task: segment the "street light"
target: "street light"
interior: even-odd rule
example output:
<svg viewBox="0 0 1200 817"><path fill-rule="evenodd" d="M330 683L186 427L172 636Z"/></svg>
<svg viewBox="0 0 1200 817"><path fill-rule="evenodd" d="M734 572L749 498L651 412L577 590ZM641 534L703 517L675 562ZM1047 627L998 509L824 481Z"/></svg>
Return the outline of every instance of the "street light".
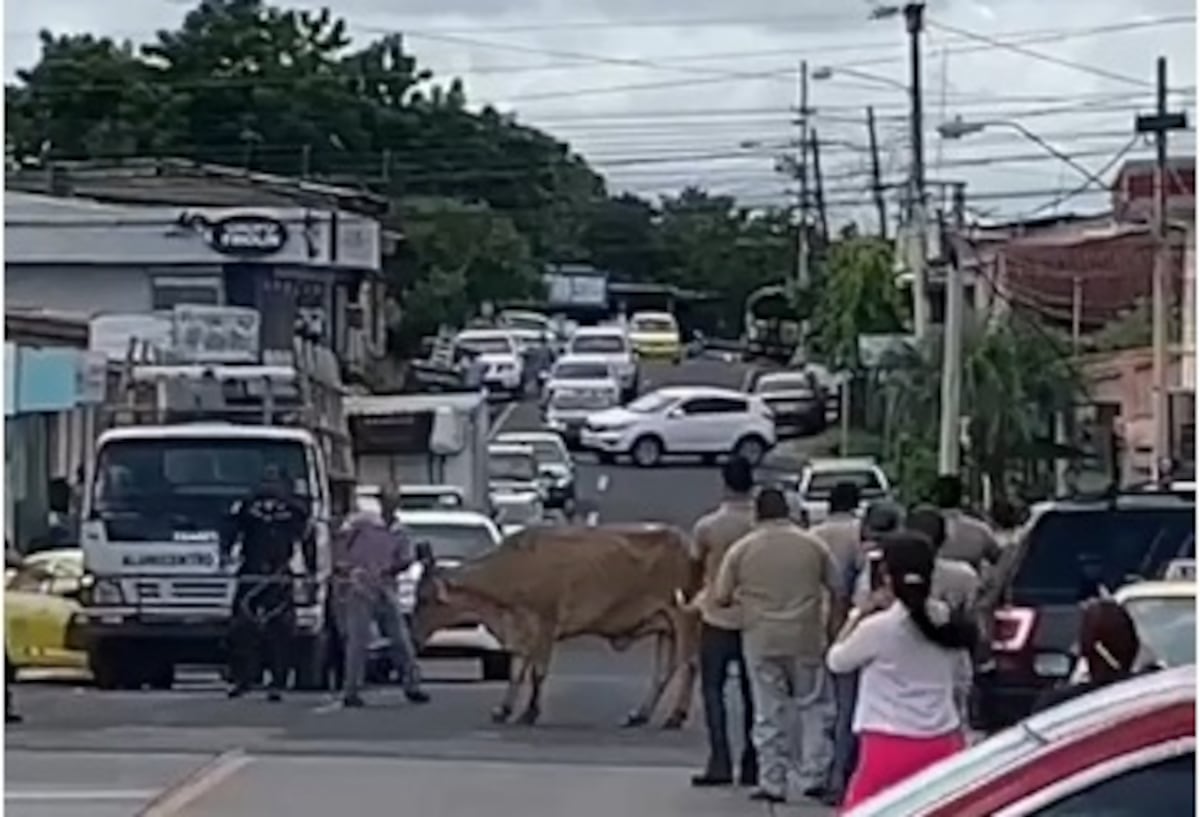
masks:
<svg viewBox="0 0 1200 817"><path fill-rule="evenodd" d="M1071 157L1058 149L1017 121L1009 120L996 120L966 121L960 116L941 124L936 129L943 139L956 140L981 132L989 128L1001 127L1013 130L1039 146L1074 169L1090 182L1104 188L1108 187L1107 183Z"/></svg>
<svg viewBox="0 0 1200 817"><path fill-rule="evenodd" d="M846 67L823 66L815 69L810 75L812 79L823 81L830 80L841 74L898 88L907 92L910 90L908 84L898 80Z"/></svg>

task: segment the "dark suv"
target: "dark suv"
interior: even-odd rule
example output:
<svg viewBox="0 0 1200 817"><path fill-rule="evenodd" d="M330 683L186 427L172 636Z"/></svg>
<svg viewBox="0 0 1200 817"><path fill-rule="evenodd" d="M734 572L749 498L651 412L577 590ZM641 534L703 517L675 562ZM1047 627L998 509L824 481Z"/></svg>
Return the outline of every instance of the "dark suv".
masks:
<svg viewBox="0 0 1200 817"><path fill-rule="evenodd" d="M1038 510L1021 538L1006 552L987 583L986 602L995 612L991 626L991 655L996 670L980 677L976 690L975 727L990 731L1013 724L1028 715L1038 694L1068 677L1074 667L1081 602L1134 581L1159 577L1171 560L1194 558L1195 493L1145 492L1097 500L1066 500L1053 502Z"/></svg>

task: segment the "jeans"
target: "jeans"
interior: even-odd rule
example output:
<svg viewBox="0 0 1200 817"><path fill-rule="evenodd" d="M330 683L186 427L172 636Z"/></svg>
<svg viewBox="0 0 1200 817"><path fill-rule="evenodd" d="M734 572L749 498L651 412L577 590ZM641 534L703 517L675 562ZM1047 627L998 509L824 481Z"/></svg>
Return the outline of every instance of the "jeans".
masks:
<svg viewBox="0 0 1200 817"><path fill-rule="evenodd" d="M857 737L853 732L853 717L857 699L859 673L853 673L832 675L836 712L833 733L833 753L826 788L837 795L845 794L856 765L857 757Z"/></svg>
<svg viewBox="0 0 1200 817"><path fill-rule="evenodd" d="M760 769L760 787L767 793L781 797L786 797L790 768L796 768L802 789L819 786L825 780L830 754L829 723L831 712L831 685L821 659L805 660L793 656L748 656L751 668L756 717L753 733Z"/></svg>
<svg viewBox="0 0 1200 817"><path fill-rule="evenodd" d="M714 777L732 777L732 758L728 734L725 689L731 665L737 667L742 700L743 722L743 752L740 771L743 781L757 777L756 756L751 737L754 718L754 710L749 676L743 654L740 632L703 623L700 636L700 664L701 688L709 745L709 757L705 772Z"/></svg>
<svg viewBox="0 0 1200 817"><path fill-rule="evenodd" d="M369 653L372 623L376 624L382 636L388 640L391 662L403 679L406 693L415 691L420 687L414 646L405 619L401 613L396 593L386 586L373 582L358 582L351 579L342 591L339 607L339 626L342 632L344 655L343 695L348 698L357 697L363 685Z"/></svg>

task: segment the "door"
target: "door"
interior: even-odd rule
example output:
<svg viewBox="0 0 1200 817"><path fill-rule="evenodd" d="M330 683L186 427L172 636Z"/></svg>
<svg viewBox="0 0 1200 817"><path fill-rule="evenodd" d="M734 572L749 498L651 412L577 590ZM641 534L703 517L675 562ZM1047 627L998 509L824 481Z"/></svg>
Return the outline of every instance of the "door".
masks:
<svg viewBox="0 0 1200 817"><path fill-rule="evenodd" d="M690 399L681 404L682 417L677 421L681 426L686 443L681 450L698 453L725 453L732 450L742 425L738 421L738 415L746 412L746 401L729 398L707 397Z"/></svg>

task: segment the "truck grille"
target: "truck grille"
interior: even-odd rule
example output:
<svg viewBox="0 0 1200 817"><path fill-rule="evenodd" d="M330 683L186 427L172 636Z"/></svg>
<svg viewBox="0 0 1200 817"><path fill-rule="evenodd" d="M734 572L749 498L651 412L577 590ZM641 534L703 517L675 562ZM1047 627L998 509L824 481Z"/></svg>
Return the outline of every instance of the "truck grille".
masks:
<svg viewBox="0 0 1200 817"><path fill-rule="evenodd" d="M222 579L203 580L191 579L169 580L148 580L140 579L132 582L134 600L141 602L192 603L225 602L229 596L232 589L232 583Z"/></svg>

